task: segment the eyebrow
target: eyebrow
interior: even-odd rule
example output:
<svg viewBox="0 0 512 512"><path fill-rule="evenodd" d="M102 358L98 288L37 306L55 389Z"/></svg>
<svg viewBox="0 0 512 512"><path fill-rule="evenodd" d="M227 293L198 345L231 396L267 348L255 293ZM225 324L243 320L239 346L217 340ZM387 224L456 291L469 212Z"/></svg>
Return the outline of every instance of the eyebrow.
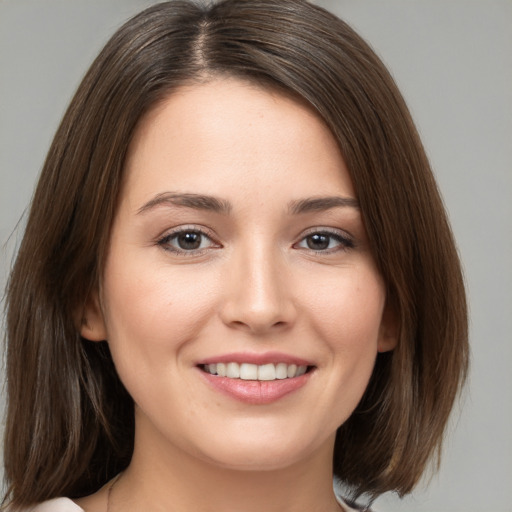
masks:
<svg viewBox="0 0 512 512"><path fill-rule="evenodd" d="M174 206L181 206L196 209L216 212L226 214L230 212L232 208L231 204L227 201L212 196L189 193L179 193L165 192L158 195L143 205L136 213L140 214L144 213L163 205Z"/></svg>
<svg viewBox="0 0 512 512"><path fill-rule="evenodd" d="M327 210L340 207L347 207L359 209L359 203L355 198L338 196L329 196L325 197L315 197L292 201L289 206L289 210L291 214L300 214Z"/></svg>
<svg viewBox="0 0 512 512"><path fill-rule="evenodd" d="M215 213L227 214L231 212L232 206L230 202L213 196L190 193L181 193L166 192L159 194L139 208L136 214L142 214L161 206L181 206L189 208L217 212ZM357 200L351 197L335 196L328 196L324 197L316 197L290 201L288 208L290 214L295 215L318 211L325 211L333 208L348 207L359 209L359 204Z"/></svg>

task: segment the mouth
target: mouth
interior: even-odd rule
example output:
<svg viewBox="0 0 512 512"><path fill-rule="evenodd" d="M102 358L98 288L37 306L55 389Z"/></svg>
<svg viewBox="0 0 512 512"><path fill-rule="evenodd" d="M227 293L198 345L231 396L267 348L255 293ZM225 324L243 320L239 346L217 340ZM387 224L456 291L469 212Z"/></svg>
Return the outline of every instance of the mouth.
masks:
<svg viewBox="0 0 512 512"><path fill-rule="evenodd" d="M217 363L203 364L198 366L204 372L214 376L250 381L270 381L292 379L303 375L313 370L314 366L304 365L288 364L283 362L275 363L269 363L260 365L249 363L227 362L219 362Z"/></svg>
<svg viewBox="0 0 512 512"><path fill-rule="evenodd" d="M237 401L252 405L263 405L277 402L287 395L294 394L309 383L311 375L316 371L316 366L309 363L305 360L291 356L275 353L258 354L240 353L220 356L201 361L197 366L206 383L214 390Z"/></svg>

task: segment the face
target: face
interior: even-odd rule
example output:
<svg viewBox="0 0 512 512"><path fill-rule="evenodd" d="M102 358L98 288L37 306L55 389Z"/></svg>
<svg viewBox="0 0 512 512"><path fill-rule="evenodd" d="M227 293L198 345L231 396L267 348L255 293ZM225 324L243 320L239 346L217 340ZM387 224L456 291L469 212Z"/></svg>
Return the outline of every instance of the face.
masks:
<svg viewBox="0 0 512 512"><path fill-rule="evenodd" d="M386 319L384 286L371 254L352 182L335 141L326 126L309 108L282 95L236 80L220 80L179 89L142 120L131 143L119 207L113 226L101 291L90 300L82 335L92 340L107 339L120 377L136 404L136 443L159 443L161 449L223 467L251 469L279 468L324 453L331 458L336 429L350 416L367 386L378 351L390 350L394 343L393 328Z"/></svg>

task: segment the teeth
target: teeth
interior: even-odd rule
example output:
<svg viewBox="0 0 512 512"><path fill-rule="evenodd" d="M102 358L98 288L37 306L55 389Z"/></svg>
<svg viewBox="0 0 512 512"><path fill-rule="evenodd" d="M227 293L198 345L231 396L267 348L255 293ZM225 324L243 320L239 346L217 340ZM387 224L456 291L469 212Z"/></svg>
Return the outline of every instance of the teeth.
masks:
<svg viewBox="0 0 512 512"><path fill-rule="evenodd" d="M258 367L258 380L275 380L276 378L276 366L273 365L275 364L267 364Z"/></svg>
<svg viewBox="0 0 512 512"><path fill-rule="evenodd" d="M253 364L244 363L240 365L240 378L243 380L257 380L258 378L258 366ZM234 364L238 364L236 363L231 363Z"/></svg>
<svg viewBox="0 0 512 512"><path fill-rule="evenodd" d="M287 377L290 378L295 376L296 374L297 369L297 365L293 364L287 367Z"/></svg>
<svg viewBox="0 0 512 512"><path fill-rule="evenodd" d="M305 366L299 366L297 369L297 371L296 376L300 376L306 373L307 367Z"/></svg>
<svg viewBox="0 0 512 512"><path fill-rule="evenodd" d="M217 375L224 377L226 376L226 365L223 363L220 363L216 364L216 371Z"/></svg>
<svg viewBox="0 0 512 512"><path fill-rule="evenodd" d="M307 372L307 366L298 366L294 364L288 365L284 363L258 365L246 363L239 364L235 362L220 363L204 365L204 370L211 374L235 379L269 381L280 379L299 377Z"/></svg>
<svg viewBox="0 0 512 512"><path fill-rule="evenodd" d="M239 378L240 376L240 370L241 370L238 364L236 363L228 363L226 369L226 377L233 378Z"/></svg>
<svg viewBox="0 0 512 512"><path fill-rule="evenodd" d="M278 363L275 368L276 368L276 372L275 370L277 380L278 379L286 379L288 376L288 367L289 366L284 363Z"/></svg>

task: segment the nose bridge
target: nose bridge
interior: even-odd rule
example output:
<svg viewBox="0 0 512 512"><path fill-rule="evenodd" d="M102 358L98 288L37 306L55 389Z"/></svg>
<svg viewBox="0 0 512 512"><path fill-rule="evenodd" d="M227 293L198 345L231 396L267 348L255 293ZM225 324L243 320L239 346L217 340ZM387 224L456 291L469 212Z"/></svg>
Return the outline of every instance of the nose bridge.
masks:
<svg viewBox="0 0 512 512"><path fill-rule="evenodd" d="M228 292L225 308L225 321L233 325L243 326L254 332L263 332L267 329L290 324L294 317L294 309L290 289L286 282L288 274L283 256L275 246L267 241L255 239L243 248L239 248L230 269Z"/></svg>

